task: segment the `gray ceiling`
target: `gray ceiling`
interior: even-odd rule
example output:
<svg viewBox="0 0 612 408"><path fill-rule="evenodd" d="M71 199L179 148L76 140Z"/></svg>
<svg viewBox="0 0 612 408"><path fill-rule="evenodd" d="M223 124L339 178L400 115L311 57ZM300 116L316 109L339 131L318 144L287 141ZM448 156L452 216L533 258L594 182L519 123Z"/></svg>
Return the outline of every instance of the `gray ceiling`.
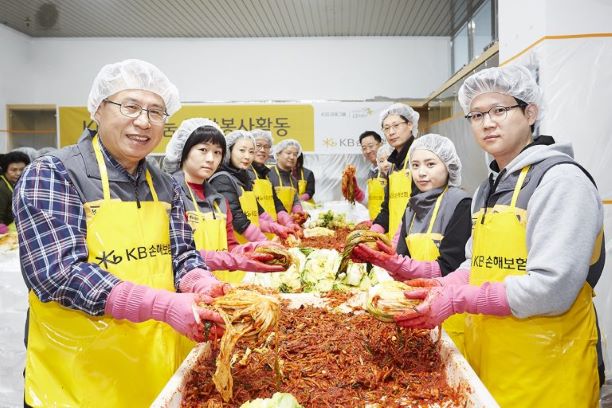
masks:
<svg viewBox="0 0 612 408"><path fill-rule="evenodd" d="M449 36L466 20L469 9L474 8L483 0L239 0L0 0L0 23L33 37L202 37L206 38L273 37L374 36Z"/></svg>

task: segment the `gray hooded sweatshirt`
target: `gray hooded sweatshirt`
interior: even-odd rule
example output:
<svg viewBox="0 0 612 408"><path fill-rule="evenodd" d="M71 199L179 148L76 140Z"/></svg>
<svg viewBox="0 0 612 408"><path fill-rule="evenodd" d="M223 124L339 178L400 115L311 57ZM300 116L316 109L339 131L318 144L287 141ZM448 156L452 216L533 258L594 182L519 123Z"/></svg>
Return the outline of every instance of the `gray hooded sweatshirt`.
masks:
<svg viewBox="0 0 612 408"><path fill-rule="evenodd" d="M505 277L504 281L512 314L519 318L541 315L553 316L562 314L570 308L587 278L597 237L603 227L603 208L600 196L595 186L583 171L574 164L562 163L552 167L544 174L526 203L521 204L520 195L517 205L527 210L526 240L528 255L525 275ZM532 145L523 151L506 166L506 170L498 174L498 191L503 187L513 189L520 169L531 164L533 172L543 160L555 157L573 161L573 149L570 144ZM472 260L472 237L466 243L466 260L459 268L469 270ZM471 213L478 211L483 202L477 200L481 186L475 193ZM525 181L524 186L529 182L529 174ZM497 203L506 204L503 199Z"/></svg>

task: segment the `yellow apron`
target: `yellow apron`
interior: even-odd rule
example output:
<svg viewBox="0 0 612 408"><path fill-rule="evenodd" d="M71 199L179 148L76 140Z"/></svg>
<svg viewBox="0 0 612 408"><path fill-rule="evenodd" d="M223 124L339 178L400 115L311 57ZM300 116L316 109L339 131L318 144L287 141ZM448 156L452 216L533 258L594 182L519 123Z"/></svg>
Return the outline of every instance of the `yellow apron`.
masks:
<svg viewBox="0 0 612 408"><path fill-rule="evenodd" d="M257 171L253 168L256 177L253 183L253 191L259 203L265 211L275 221L277 221L277 215L273 197L272 183L267 179L263 178L259 178Z"/></svg>
<svg viewBox="0 0 612 408"><path fill-rule="evenodd" d="M43 304L31 290L29 296L29 338L26 363L25 400L31 406L89 407L102 405L111 407L145 407L151 403L181 363L178 344L182 336L166 324L151 320L137 324L124 320L116 320L107 316L95 317L76 310L66 308L53 301ZM110 198L108 176L96 136L93 143L101 175L104 200L84 204L87 221L87 234L88 262L97 264L120 279L154 288L175 291L174 287L169 230L168 204L159 202L148 170L145 175L155 201L141 202L139 209L135 202L125 202Z"/></svg>
<svg viewBox="0 0 612 408"><path fill-rule="evenodd" d="M10 191L13 193L14 191L13 187L7 179L2 175L0 177L4 182ZM8 224L7 227L10 233L11 232L16 232L16 226L14 222Z"/></svg>
<svg viewBox="0 0 612 408"><path fill-rule="evenodd" d="M599 391L596 348L597 335L591 287L585 282L571 308L561 316L536 316L524 319L507 316L468 315L465 324L465 346L468 360L487 388L502 407L593 407L598 405ZM510 206L498 205L483 218L482 211L477 215L473 236L473 253L470 284L479 286L484 282L501 282L508 275L524 275L526 271L527 256L526 233L526 210L514 207L529 166L521 171Z"/></svg>
<svg viewBox="0 0 612 408"><path fill-rule="evenodd" d="M448 188L448 186L439 196L435 204L430 222L426 233L419 233L411 234L412 224L411 225L405 240L410 254L411 259L418 261L436 261L440 255L439 248L436 242L440 243L444 236L440 233L432 233L433 226L435 222L442 200ZM445 320L442 325L453 341L460 352L465 355L464 336L465 314L456 314ZM413 216L412 222L415 222Z"/></svg>
<svg viewBox="0 0 612 408"><path fill-rule="evenodd" d="M401 170L392 172L389 177L389 199L388 203L389 217L389 223L388 236L392 239L400 225L406 209L407 204L412 192L412 179L410 173L406 174L406 168L409 161L409 156L407 156L403 167Z"/></svg>
<svg viewBox="0 0 612 408"><path fill-rule="evenodd" d="M385 178L380 177L380 171L377 176L379 177L368 179L367 183L368 195L368 209L370 217L372 221L377 217L381 209L381 205L384 200L385 194L385 188L387 181Z"/></svg>
<svg viewBox="0 0 612 408"><path fill-rule="evenodd" d="M188 221L193 231L196 249L210 251L228 251L228 246L227 241L226 216L220 209L216 203L214 203L215 210L205 213L201 212L193 192L187 185L194 205L195 211L187 211L187 215ZM240 271L217 270L212 273L220 280L230 283L238 283L242 281L245 273Z"/></svg>
<svg viewBox="0 0 612 408"><path fill-rule="evenodd" d="M282 179L279 172L277 167L275 165L274 168L278 176L279 182L280 185L275 187L275 190L279 199L288 213L291 214L292 209L295 195L297 191L293 185L291 178L290 179L291 186L283 186Z"/></svg>
<svg viewBox="0 0 612 408"><path fill-rule="evenodd" d="M305 180L304 175L303 168L301 171L301 178L298 182L298 193L300 197L304 194L306 193L307 184L307 180ZM315 203L313 198L311 197L307 202L314 205Z"/></svg>

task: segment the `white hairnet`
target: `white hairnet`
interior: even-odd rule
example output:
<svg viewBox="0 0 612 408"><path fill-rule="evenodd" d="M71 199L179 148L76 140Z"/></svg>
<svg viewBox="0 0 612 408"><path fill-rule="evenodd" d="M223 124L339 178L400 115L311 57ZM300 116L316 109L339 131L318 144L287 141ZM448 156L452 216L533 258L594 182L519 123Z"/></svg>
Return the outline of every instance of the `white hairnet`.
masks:
<svg viewBox="0 0 612 408"><path fill-rule="evenodd" d="M258 129L252 129L251 132L252 135L255 139L260 138L265 139L269 144L271 147L273 144L273 140L271 132L266 130Z"/></svg>
<svg viewBox="0 0 612 408"><path fill-rule="evenodd" d="M412 162L413 152L416 150L428 150L438 156L445 165L449 174L449 178L448 185L458 187L461 185L461 172L462 164L452 141L446 137L436 134L426 134L414 140L409 150L410 160L410 166L412 166Z"/></svg>
<svg viewBox="0 0 612 408"><path fill-rule="evenodd" d="M184 147L187 141L193 132L200 127L209 126L217 129L223 134L222 130L217 123L206 118L191 118L183 121L178 128L173 134L166 147L166 151L162 166L164 170L170 174L176 172L179 168Z"/></svg>
<svg viewBox="0 0 612 408"><path fill-rule="evenodd" d="M88 109L92 119L99 106L104 99L121 91L131 89L147 90L159 95L164 101L167 113L171 115L178 111L181 106L177 88L169 80L164 73L155 66L145 61L134 59L129 59L117 63L105 65L98 73L93 82L88 99Z"/></svg>
<svg viewBox="0 0 612 408"><path fill-rule="evenodd" d="M418 123L420 115L413 109L409 106L401 103L395 103L390 106L381 112L380 117L380 124L382 129L383 122L388 116L393 114L403 116L407 120L413 124L412 132L413 136L416 137L418 136Z"/></svg>
<svg viewBox="0 0 612 408"><path fill-rule="evenodd" d="M236 130L229 133L225 136L226 140L227 147L227 151L225 157L225 162L229 164L231 157L231 147L238 141L245 138L250 140L253 142L253 146L255 145L255 141L253 136L250 131L242 130Z"/></svg>
<svg viewBox="0 0 612 408"><path fill-rule="evenodd" d="M302 152L302 148L300 144L297 140L293 139L285 139L274 146L273 150L274 158L277 159L278 154L282 152L284 150L289 147L296 147L298 151L297 152L297 156L299 156Z"/></svg>
<svg viewBox="0 0 612 408"><path fill-rule="evenodd" d="M377 161L384 156L388 157L393 151L394 149L391 145L384 143L386 144L381 145L377 151L377 153L376 157Z"/></svg>
<svg viewBox="0 0 612 408"><path fill-rule="evenodd" d="M530 104L541 105L541 93L540 89L531 73L526 67L517 65L512 65L505 67L496 67L485 69L474 74L467 78L461 86L458 92L458 100L465 114L469 113L472 100L479 95L491 92L506 94Z"/></svg>

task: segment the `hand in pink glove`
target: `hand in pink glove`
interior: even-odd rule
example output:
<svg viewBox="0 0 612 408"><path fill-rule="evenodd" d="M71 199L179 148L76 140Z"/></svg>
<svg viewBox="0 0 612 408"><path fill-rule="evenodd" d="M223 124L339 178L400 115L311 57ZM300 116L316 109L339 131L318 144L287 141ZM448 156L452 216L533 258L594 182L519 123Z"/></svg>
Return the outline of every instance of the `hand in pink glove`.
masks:
<svg viewBox="0 0 612 408"><path fill-rule="evenodd" d="M257 248L263 246L268 247L272 246L277 247L284 248L282 245L271 241L258 241L256 242L248 242L244 244L236 246L231 252L232 254L237 255L245 255L252 252Z"/></svg>
<svg viewBox="0 0 612 408"><path fill-rule="evenodd" d="M215 335L219 335L223 329L223 321L220 315L214 311L197 306L201 302L209 303L212 298L192 293L175 293L164 290L150 288L142 285L136 285L130 282L124 281L114 287L108 296L105 308L105 313L117 319L125 319L135 323L143 322L151 319L169 324L174 329L194 341L204 341L204 322L213 322Z"/></svg>
<svg viewBox="0 0 612 408"><path fill-rule="evenodd" d="M2 223L0 223L0 235L8 233L8 229L7 225L6 225Z"/></svg>
<svg viewBox="0 0 612 408"><path fill-rule="evenodd" d="M396 316L395 321L400 327L407 327L431 329L439 325L451 315L466 312L474 314L483 314L501 316L509 316L511 312L508 302L504 282L485 282L481 286L461 285L440 286L414 290L405 292L406 298L424 300L421 304L410 310Z"/></svg>
<svg viewBox="0 0 612 408"><path fill-rule="evenodd" d="M304 211L301 205L300 204L296 204L295 206L294 204L291 210L291 213L304 213Z"/></svg>
<svg viewBox="0 0 612 408"><path fill-rule="evenodd" d="M179 282L179 288L181 292L188 293L196 293L208 296L212 298L222 296L231 290L231 286L228 284L220 281L214 277L210 271L198 268L195 268L184 275Z"/></svg>
<svg viewBox="0 0 612 408"><path fill-rule="evenodd" d="M355 176L353 176L353 178L352 182L354 186L354 196L355 200L359 202L363 202L365 198L365 191L361 190L358 184Z"/></svg>
<svg viewBox="0 0 612 408"><path fill-rule="evenodd" d="M286 239L290 233L294 232L287 227L283 226L278 223L274 222L269 223L268 231L265 232L269 232L273 233L282 239Z"/></svg>
<svg viewBox="0 0 612 408"><path fill-rule="evenodd" d="M374 224L370 227L370 231L372 231L380 233L385 233L385 228L378 224Z"/></svg>
<svg viewBox="0 0 612 408"><path fill-rule="evenodd" d="M265 241L267 240L266 236L262 233L262 231L258 226L253 223L250 223L246 230L241 234L249 241L252 242L261 241Z"/></svg>
<svg viewBox="0 0 612 408"><path fill-rule="evenodd" d="M302 201L308 201L310 199L310 195L307 193L305 193L301 195L300 194L299 199Z"/></svg>
<svg viewBox="0 0 612 408"><path fill-rule="evenodd" d="M239 270L255 272L281 272L287 269L279 265L269 265L265 263L275 258L272 254L268 254L251 252L242 255L226 252L228 251L201 251L205 259L206 265L212 270L225 270L234 271Z"/></svg>
<svg viewBox="0 0 612 408"><path fill-rule="evenodd" d="M394 279L402 281L415 278L430 278L440 276L440 269L439 264L435 261L413 261L410 257L397 254L392 248L379 241L376 242L378 250L375 250L364 244L357 245L353 250L351 254L351 259L355 262L370 263L387 270Z"/></svg>

